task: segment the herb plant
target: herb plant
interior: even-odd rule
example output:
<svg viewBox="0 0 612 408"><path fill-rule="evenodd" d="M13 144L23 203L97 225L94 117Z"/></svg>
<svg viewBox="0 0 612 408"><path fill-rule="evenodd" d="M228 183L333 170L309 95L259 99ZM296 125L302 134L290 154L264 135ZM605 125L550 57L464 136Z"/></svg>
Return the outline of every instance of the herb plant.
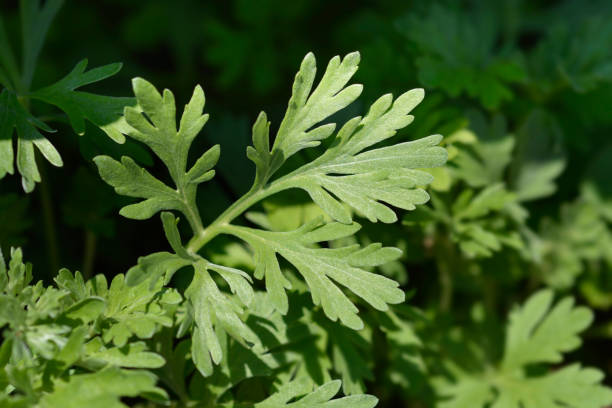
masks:
<svg viewBox="0 0 612 408"><path fill-rule="evenodd" d="M209 407L298 408L400 406L454 408L602 408L612 404L612 390L606 384L604 364L588 357L582 339L609 335L610 323L601 325L592 309L605 310L612 306L609 273L612 269L612 205L598 179L606 171L605 156L592 164L592 176L579 183L573 200L548 213L546 203L563 188L563 173L571 164L562 146L564 129L543 101L557 94L560 84L540 78L552 51L570 90L590 92L609 77L605 57L570 45L563 51L545 44L569 40L562 28L553 28L531 52L529 64L510 46L512 35L495 24L500 14L495 7L475 6L469 13L440 3L395 19L392 31L414 52L414 75L423 86L441 91L427 98L422 88L375 97L353 80L362 58L359 52L333 57L319 74L313 53L306 54L294 79L291 95L278 124L261 111L250 129L246 151L236 155L240 132L222 131L226 118L208 114L203 86L196 85L182 111L173 93L137 76L131 81L133 97L114 97L82 90L118 73L121 63L88 70L84 59L61 79L39 87L34 78L44 40L63 0L21 0L22 60L18 65L4 18L0 20L0 178L6 184L20 176L22 193L0 194L0 407ZM61 207L67 226L85 229L83 272L60 268L47 278L28 262L26 233L34 223L27 218L30 197L39 193L44 212L51 213L47 162L69 174L72 139L89 162L74 173ZM120 222L128 222L145 251L130 258L131 267L93 275L96 237L121 237ZM245 49L219 78L224 90L239 80L251 50ZM207 21L205 38L251 43L216 21ZM246 26L274 20L275 6L272 1L257 14L243 13ZM246 74L256 77L282 71L272 58ZM212 44L208 60L220 65L229 45ZM530 101L509 111L522 119L507 118L502 109L521 95ZM448 98L471 98L477 107L461 110L444 100ZM267 77L247 89L261 93L278 81ZM171 39L185 45L191 35L178 26ZM151 224L165 236L165 242L151 245ZM357 16L357 25L378 26L375 16ZM164 4L149 9L149 17L171 13ZM592 26L583 22L581 36L593 38ZM388 79L366 68L379 87ZM215 182L231 192L226 204ZM52 237L53 224L47 220L45 228Z"/></svg>

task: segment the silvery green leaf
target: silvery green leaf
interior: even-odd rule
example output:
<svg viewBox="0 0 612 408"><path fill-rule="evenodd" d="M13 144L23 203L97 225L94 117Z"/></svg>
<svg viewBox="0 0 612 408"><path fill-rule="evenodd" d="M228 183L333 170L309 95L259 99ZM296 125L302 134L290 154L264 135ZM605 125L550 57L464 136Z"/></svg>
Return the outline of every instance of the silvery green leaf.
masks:
<svg viewBox="0 0 612 408"><path fill-rule="evenodd" d="M334 223L322 224L318 218L296 230L287 232L266 231L231 225L222 228L224 232L234 235L248 243L254 250L257 268L254 275L260 279L265 277L267 290L270 294L270 299L281 312L286 313L288 305L285 289L289 287L289 283L281 272L277 256L279 255L291 263L303 277L309 287L314 304L321 305L326 315L332 320L340 319L343 324L357 330L363 328L363 321L357 316L358 309L336 284L342 285L377 309L387 311L388 305L404 301L404 293L395 281L368 271L363 268L379 265L399 257L401 253L400 249L383 247L377 244L362 248L354 245L331 249L316 247L317 243L338 239L354 234L360 227L357 223L349 224Z"/></svg>

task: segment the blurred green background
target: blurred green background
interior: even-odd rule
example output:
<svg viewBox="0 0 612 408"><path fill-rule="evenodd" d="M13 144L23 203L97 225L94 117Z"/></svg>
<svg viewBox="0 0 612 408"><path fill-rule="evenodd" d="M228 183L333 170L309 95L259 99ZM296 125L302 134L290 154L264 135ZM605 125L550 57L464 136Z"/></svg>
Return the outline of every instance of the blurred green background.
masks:
<svg viewBox="0 0 612 408"><path fill-rule="evenodd" d="M172 89L180 105L186 102L195 84L203 85L211 118L194 150L198 154L213 143L220 143L222 152L214 183L208 183L199 195L204 222L211 220L250 186L254 168L244 155L250 140L250 127L260 110L266 110L274 126L280 122L290 94L290 84L304 54L313 50L321 67L332 56L358 50L363 58L355 80L366 87L360 101L339 114L339 121L363 112L376 97L388 92L395 94L417 87L426 88L426 101L414 111L415 122L400 133L397 140L408 140L434 133L449 135L466 128L485 141L500 126L534 156L549 172L534 188L535 193L521 202L530 214L524 227L550 237L545 242L561 241L551 255L551 276L543 266L534 272L523 263L512 263L513 255L503 252L478 262L511 294L500 295L501 309L543 283L576 295L598 311L596 324L581 358L610 372L609 309L612 303L611 247L594 248L610 236L611 207L607 204L594 216L602 229L593 229L594 221L567 206L584 199L585 186L592 187L604 204L612 200L612 1L428 1L229 0L225 1L154 0L144 1L99 0L95 1L67 1L50 30L34 80L34 89L63 77L81 58L88 58L91 67L119 61L125 65L118 75L88 88L107 95L130 96L130 79L141 75L159 87ZM52 139L65 160L62 169L42 164L44 182L31 195L22 194L17 176L0 181L0 244L3 250L21 244L38 277L51 281L59 266L112 276L134 265L138 256L167 247L157 217L143 222L118 217L117 212L124 201L99 179L90 159L100 153L119 155L125 151L152 165L151 157L137 144L116 145L92 126L82 138L75 135L67 124L57 123L59 131ZM396 272L408 289L416 289L414 304L424 307L433 302L435 267L423 253L427 230L414 234L400 225L366 231L389 245L399 245L405 249L404 272ZM0 10L10 36L17 44L19 36L18 1L3 0ZM488 295L474 293L458 282L459 306ZM521 183L512 175L520 165L501 169L511 183ZM449 191L438 185L442 195ZM519 147L512 158L522 154Z"/></svg>

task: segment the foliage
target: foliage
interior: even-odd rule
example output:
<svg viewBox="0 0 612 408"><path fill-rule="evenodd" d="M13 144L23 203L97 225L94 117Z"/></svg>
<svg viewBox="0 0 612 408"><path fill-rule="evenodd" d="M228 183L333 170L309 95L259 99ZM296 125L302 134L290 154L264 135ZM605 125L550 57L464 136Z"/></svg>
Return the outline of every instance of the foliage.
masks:
<svg viewBox="0 0 612 408"><path fill-rule="evenodd" d="M602 372L593 368L583 368L578 364L573 364L553 372L528 370L528 365L541 365L545 363L558 363L562 361L562 353L573 350L580 345L579 333L589 326L593 319L592 313L586 307L574 307L574 301L570 298L563 299L552 308L553 292L546 289L535 294L520 308L515 309L510 315L502 360L498 368L479 373L468 372L449 362L449 370L456 379L452 382L441 378L437 386L442 397L449 397L439 406L481 406L489 404L501 407L600 407L608 404L612 395L612 391L598 384L603 376Z"/></svg>
<svg viewBox="0 0 612 408"><path fill-rule="evenodd" d="M33 285L32 265L23 263L21 249L12 250L7 268L3 259L0 263L0 298L2 314L0 322L4 328L2 350L2 384L4 391L0 398L5 406L38 406L42 407L62 405L79 406L84 403L121 407L120 398L126 396L148 395L159 400L167 399L166 391L155 386L156 376L146 371L129 371L125 368L155 368L164 364L164 358L149 350L144 343L136 341L126 342L132 333L113 345L108 333L125 331L126 324L141 338L149 338L163 325L172 325L170 306L180 300L180 295L171 290L161 293L159 289L144 285L130 289L123 287L123 275L115 276L109 290L104 275L99 275L85 283L80 273L74 274L63 268L56 279L57 287L45 285L40 281ZM131 304L127 307L117 307L136 298L149 300ZM83 387L91 391L84 393L75 392ZM149 303L156 294L160 298L154 303Z"/></svg>
<svg viewBox="0 0 612 408"><path fill-rule="evenodd" d="M612 209L610 128L612 9L606 1L518 2L384 1L373 3L274 0L214 2L152 0L143 4L113 0L65 3L61 0L23 0L0 10L0 377L0 406L14 407L358 407L603 407L611 405L609 344L612 333ZM111 97L125 94L129 77L134 97ZM298 64L290 96L285 87ZM311 49L329 64L319 65ZM358 49L340 58L336 51ZM87 70L87 55L95 68Z"/></svg>
<svg viewBox="0 0 612 408"><path fill-rule="evenodd" d="M83 60L64 78L51 85L32 91L31 86L39 54L49 26L64 0L47 1L42 6L38 0L23 1L21 12L23 28L22 41L23 64L20 71L18 66L3 24L0 20L0 83L4 88L0 96L0 116L2 125L0 129L0 179L7 174L13 174L16 168L21 177L24 191L30 192L34 189L35 183L42 180L34 157L34 146L53 166L62 166L63 162L57 150L40 130L52 134L55 130L32 114L28 109L31 99L40 100L57 107L66 113L75 132L81 135L85 133L85 120L91 122L107 133L109 137L120 143L124 141L122 113L123 107L132 104L131 98L117 98L76 91L77 88L100 81L117 73L122 64L111 64L86 71L87 60ZM17 151L14 159L12 138L15 130L17 134Z"/></svg>

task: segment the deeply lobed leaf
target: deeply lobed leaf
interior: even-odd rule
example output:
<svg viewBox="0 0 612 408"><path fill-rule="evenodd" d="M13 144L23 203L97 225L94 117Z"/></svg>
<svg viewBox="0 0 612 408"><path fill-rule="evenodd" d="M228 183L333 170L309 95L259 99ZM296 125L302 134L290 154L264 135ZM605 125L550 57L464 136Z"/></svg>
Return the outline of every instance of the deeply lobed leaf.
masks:
<svg viewBox="0 0 612 408"><path fill-rule="evenodd" d="M309 287L314 304L321 304L326 315L332 320L340 319L347 326L357 330L363 328L363 322L357 315L358 309L340 289L335 283L343 285L377 309L386 311L388 303L398 303L404 301L404 294L396 282L383 276L368 272L365 267L376 266L397 258L401 253L399 249L382 247L379 243L362 248L356 245L332 249L315 247L315 244L352 235L360 226L356 223L348 225L337 223L321 224L319 219L293 231L287 232L278 232L258 230L246 227L230 226L224 227L224 231L246 241L254 249L257 268L254 276L266 279L266 287L275 306L282 312L287 312L288 304L285 289L289 287L289 283L282 275L278 261L277 254L281 256L291 263L304 278Z"/></svg>
<svg viewBox="0 0 612 408"><path fill-rule="evenodd" d="M572 351L580 345L578 334L586 329L592 321L592 313L585 307L575 307L571 298L564 298L552 308L553 294L551 290L541 290L528 299L523 306L511 313L508 325L504 355L499 369L493 370L486 373L473 373L453 364L448 365L455 378L453 382L443 379L437 382L438 390L443 399L439 406L446 408L459 407L531 408L559 408L564 407L579 408L599 408L612 403L612 390L601 384L603 373L593 368L584 368L577 364L568 365L556 371L541 371L531 374L526 368L531 365L546 363L559 363L563 360L562 353Z"/></svg>
<svg viewBox="0 0 612 408"><path fill-rule="evenodd" d="M168 186L135 163L131 158L125 157L119 162L107 156L99 156L94 159L102 178L120 194L146 199L144 201L124 207L120 213L126 217L136 219L146 219L162 210L178 210L183 212L194 230L201 229L201 223L195 202L197 185L211 179L214 175L213 168L219 158L220 150L217 144L202 155L191 168L187 171L187 158L191 144L208 119L208 114L202 114L205 101L203 90L200 86L196 87L190 101L185 107L178 131L176 127L176 110L174 96L169 90L165 90L162 96L153 85L141 78L137 78L132 81L138 107L125 107L125 119L129 128L127 133L130 137L143 143L153 150L166 166L175 185L174 189Z"/></svg>
<svg viewBox="0 0 612 408"><path fill-rule="evenodd" d="M429 198L428 194L420 187L433 181L431 175L419 169L440 166L446 161L447 153L443 148L435 146L442 140L439 135L370 150L364 150L393 136L400 129L412 122L413 118L409 113L423 98L423 90L416 89L405 93L393 101L392 95L385 95L377 100L364 118L357 117L350 120L339 131L334 145L321 156L311 163L307 164L277 181L277 188L302 188L330 216L339 222L350 223L352 219L351 214L341 203L347 204L373 222L380 221L388 223L398 220L395 214L388 205L408 210L414 209L415 205L425 203Z"/></svg>
<svg viewBox="0 0 612 408"><path fill-rule="evenodd" d="M46 159L54 166L62 167L63 162L58 152L48 139L40 133L39 129L49 132L55 132L48 125L32 116L18 101L16 95L5 88L0 95L0 178L14 173L14 161L17 169L22 178L23 191L30 192L34 189L35 183L41 181L39 170L35 160L34 145ZM17 132L17 151L15 160L13 150L13 136L14 128Z"/></svg>
<svg viewBox="0 0 612 408"><path fill-rule="evenodd" d="M125 143L124 134L129 130L122 115L125 106L132 106L136 103L133 98L104 96L75 90L83 86L103 80L116 74L122 68L120 63L111 64L85 71L87 66L87 59L79 62L71 72L57 82L32 93L31 97L56 106L67 114L71 125L76 133L82 136L85 132L85 120L89 121L104 131L110 138L119 143Z"/></svg>

